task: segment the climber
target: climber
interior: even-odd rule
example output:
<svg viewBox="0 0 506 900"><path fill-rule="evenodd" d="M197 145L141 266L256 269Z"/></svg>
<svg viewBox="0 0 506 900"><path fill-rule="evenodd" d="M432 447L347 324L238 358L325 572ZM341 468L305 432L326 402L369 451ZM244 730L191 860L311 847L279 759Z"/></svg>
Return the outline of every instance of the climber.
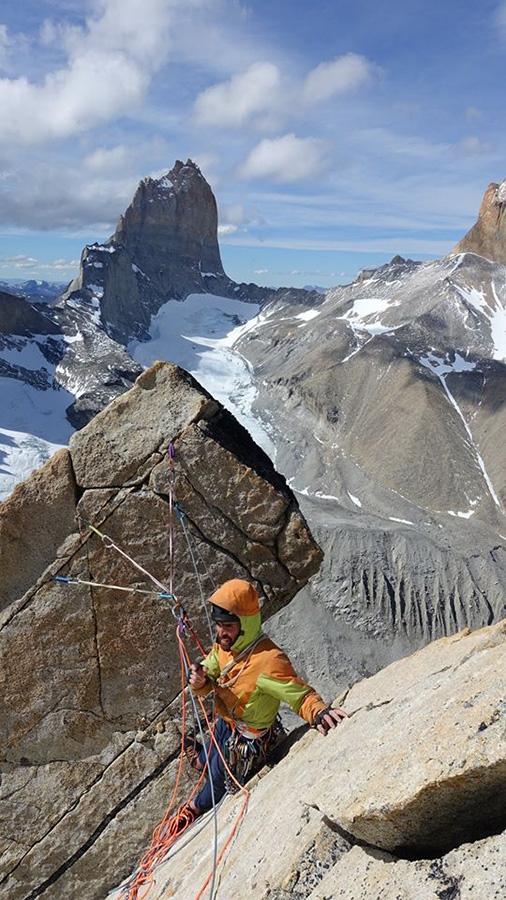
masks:
<svg viewBox="0 0 506 900"><path fill-rule="evenodd" d="M216 626L216 643L202 663L191 665L189 684L193 693L201 697L214 691L217 716L213 738L203 747L190 737L185 746L194 767L200 770L206 769L207 781L197 795L187 806L186 811L195 818L219 801L225 793L234 789L223 760L240 783L261 766L270 745L276 737L279 705L283 701L324 736L348 715L343 709L328 707L314 689L297 676L287 655L262 633L259 597L253 584L240 579L233 579L226 582L210 596L211 616Z"/></svg>

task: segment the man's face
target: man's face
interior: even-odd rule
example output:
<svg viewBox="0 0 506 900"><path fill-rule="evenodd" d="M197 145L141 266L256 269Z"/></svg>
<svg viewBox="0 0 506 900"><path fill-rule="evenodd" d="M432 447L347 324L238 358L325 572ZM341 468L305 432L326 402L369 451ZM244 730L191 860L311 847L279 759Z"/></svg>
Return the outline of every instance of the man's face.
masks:
<svg viewBox="0 0 506 900"><path fill-rule="evenodd" d="M236 622L226 623L228 622L216 622L217 636L217 642L223 650L229 651L239 636L241 628L240 623Z"/></svg>

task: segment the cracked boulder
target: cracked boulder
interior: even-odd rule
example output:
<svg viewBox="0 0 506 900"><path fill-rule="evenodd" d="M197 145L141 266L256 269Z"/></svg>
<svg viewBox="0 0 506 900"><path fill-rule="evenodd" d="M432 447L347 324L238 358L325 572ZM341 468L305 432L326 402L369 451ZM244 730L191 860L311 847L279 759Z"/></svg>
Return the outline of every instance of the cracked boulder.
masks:
<svg viewBox="0 0 506 900"><path fill-rule="evenodd" d="M306 732L272 770L264 770L252 786L248 811L218 871L216 900L251 896L258 900L368 900L379 897L389 900L418 898L455 900L476 897L500 900L506 889L506 703L506 625L506 621L474 632L465 631L434 643L357 684L338 700L350 717L324 739L313 731ZM193 900L210 871L213 822L211 815L184 846L174 846L171 857L159 867L149 900L173 896L181 900ZM244 798L228 797L218 812L219 848L224 844L239 815ZM118 891L109 900L120 900Z"/></svg>
<svg viewBox="0 0 506 900"><path fill-rule="evenodd" d="M184 611L205 646L210 644L205 599L219 582L234 576L254 581L264 602L264 617L288 603L320 565L321 554L285 482L245 430L185 372L169 364L157 363L138 378L134 386L74 435L69 448L18 487L11 501L3 503L0 533L3 594L0 624L0 677L2 694L0 784L0 896L14 900L99 898L132 868L167 803L178 759L180 702L170 706L181 690L181 667L176 638L176 620ZM191 657L202 655L187 633Z"/></svg>

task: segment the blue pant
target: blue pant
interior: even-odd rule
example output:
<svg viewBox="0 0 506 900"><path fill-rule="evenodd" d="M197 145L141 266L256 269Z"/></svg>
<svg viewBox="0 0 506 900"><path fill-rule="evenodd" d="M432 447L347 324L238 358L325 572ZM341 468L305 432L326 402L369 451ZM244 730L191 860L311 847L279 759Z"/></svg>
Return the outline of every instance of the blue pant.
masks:
<svg viewBox="0 0 506 900"><path fill-rule="evenodd" d="M219 747L222 754L227 760L227 751L226 744L232 733L231 726L223 719L217 716L214 732L214 740L208 741L200 753L198 759L203 766L208 763L206 771L207 781L193 800L195 805L202 814L213 807L213 792L214 794L214 803L218 803L226 792L225 777L225 769L222 757L215 746L215 742Z"/></svg>

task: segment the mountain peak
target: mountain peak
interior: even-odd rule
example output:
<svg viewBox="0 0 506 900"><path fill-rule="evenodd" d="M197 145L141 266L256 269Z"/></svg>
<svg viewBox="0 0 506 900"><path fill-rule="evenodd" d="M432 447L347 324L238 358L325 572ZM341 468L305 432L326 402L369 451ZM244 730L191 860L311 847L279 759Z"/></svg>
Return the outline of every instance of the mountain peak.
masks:
<svg viewBox="0 0 506 900"><path fill-rule="evenodd" d="M189 158L186 163L177 160L171 170L159 179L149 177L141 180L131 203L119 220L112 242L125 247L133 262L156 283L160 274L166 271L168 261L173 268L176 261L179 269L183 266L224 276L217 239L217 206L213 192L197 165ZM166 278L162 277L160 287L166 290Z"/></svg>
<svg viewBox="0 0 506 900"><path fill-rule="evenodd" d="M150 319L168 299L182 299L190 293L205 293L210 287L222 294L233 290L222 266L217 235L218 218L216 201L210 186L195 163L188 158L185 164L177 159L171 170L160 178L146 177L140 181L132 201L119 220L114 234L106 243L86 246L82 255L79 274L62 298L62 302L73 301L93 303L100 306L100 319L113 339L126 342L133 337L146 338Z"/></svg>
<svg viewBox="0 0 506 900"><path fill-rule="evenodd" d="M186 191L190 189L200 181L200 188L205 190L204 185L208 185L199 167L189 158L185 164L180 160L177 159L172 169L165 175L157 179L151 176L147 176L141 180L139 187L143 186L147 192L157 196L161 199L165 196L167 198L180 191Z"/></svg>

